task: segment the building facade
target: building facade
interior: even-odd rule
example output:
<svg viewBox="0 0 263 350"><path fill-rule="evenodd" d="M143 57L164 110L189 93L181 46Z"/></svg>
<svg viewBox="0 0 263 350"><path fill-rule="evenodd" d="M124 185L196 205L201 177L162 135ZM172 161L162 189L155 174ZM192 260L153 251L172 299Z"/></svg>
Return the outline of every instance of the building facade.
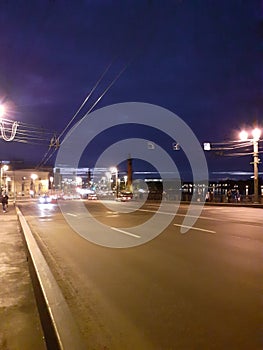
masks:
<svg viewBox="0 0 263 350"><path fill-rule="evenodd" d="M49 171L37 171L34 169L21 169L17 170L7 170L1 172L1 184L2 192L7 192L9 197L33 197L45 194L49 191L52 178Z"/></svg>

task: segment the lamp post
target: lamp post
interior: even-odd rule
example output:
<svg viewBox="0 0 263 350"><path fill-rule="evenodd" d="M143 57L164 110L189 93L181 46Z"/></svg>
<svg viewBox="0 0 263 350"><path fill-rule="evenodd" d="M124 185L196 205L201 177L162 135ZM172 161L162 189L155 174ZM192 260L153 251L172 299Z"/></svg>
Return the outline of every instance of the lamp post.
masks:
<svg viewBox="0 0 263 350"><path fill-rule="evenodd" d="M254 202L257 203L258 203L258 166L260 159L259 161L258 152L258 143L260 139L261 134L261 130L259 128L255 128L252 132L253 139L249 139L248 137L248 133L245 130L241 131L240 135L240 139L243 141L249 140L250 141L253 143L253 163L252 161L254 168Z"/></svg>

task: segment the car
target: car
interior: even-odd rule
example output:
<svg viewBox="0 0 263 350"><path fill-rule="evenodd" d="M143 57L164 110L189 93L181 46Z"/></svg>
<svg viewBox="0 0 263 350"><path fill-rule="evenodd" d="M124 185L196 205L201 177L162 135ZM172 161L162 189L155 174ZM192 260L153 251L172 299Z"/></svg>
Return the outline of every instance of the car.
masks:
<svg viewBox="0 0 263 350"><path fill-rule="evenodd" d="M97 200L98 199L96 194L88 194L88 200Z"/></svg>
<svg viewBox="0 0 263 350"><path fill-rule="evenodd" d="M48 204L52 202L52 198L48 195L42 195L44 196L40 196L38 200L40 204Z"/></svg>
<svg viewBox="0 0 263 350"><path fill-rule="evenodd" d="M129 192L121 192L118 197L117 200L121 201L122 202L126 202L132 200L133 196L133 193Z"/></svg>

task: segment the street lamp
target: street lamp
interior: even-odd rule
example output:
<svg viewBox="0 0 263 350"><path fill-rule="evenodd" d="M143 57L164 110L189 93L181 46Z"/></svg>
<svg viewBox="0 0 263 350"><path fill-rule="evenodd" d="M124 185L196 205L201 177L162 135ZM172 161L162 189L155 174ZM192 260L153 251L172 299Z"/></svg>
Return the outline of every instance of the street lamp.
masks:
<svg viewBox="0 0 263 350"><path fill-rule="evenodd" d="M241 141L251 141L253 144L253 162L252 162L254 166L254 202L257 203L258 201L258 166L260 159L259 161L258 154L258 143L260 139L261 134L261 130L259 128L255 128L252 132L252 137L254 138L250 139L248 137L248 132L247 132L244 130L240 132L240 137Z"/></svg>

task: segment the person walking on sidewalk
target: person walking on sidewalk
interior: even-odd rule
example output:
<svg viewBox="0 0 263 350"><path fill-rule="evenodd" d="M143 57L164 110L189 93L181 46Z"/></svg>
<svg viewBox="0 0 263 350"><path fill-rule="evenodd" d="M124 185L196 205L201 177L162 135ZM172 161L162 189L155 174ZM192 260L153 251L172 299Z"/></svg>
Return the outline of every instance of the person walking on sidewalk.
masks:
<svg viewBox="0 0 263 350"><path fill-rule="evenodd" d="M3 212L5 213L7 210L8 204L8 200L9 198L7 194L3 194L1 201L2 203Z"/></svg>

